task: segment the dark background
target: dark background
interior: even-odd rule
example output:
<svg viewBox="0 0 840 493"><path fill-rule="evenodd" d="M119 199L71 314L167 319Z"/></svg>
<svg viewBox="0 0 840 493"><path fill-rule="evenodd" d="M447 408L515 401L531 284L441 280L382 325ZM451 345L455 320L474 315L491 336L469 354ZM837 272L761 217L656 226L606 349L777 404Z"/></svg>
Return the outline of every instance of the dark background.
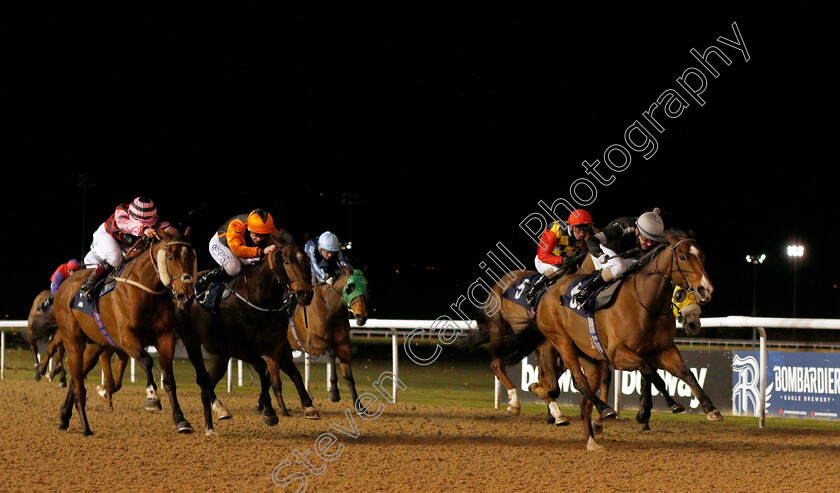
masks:
<svg viewBox="0 0 840 493"><path fill-rule="evenodd" d="M688 50L703 51L721 36L734 39L731 24L736 21L752 58L747 63L735 49L722 48L733 61L705 90L705 107L693 103L658 136L659 151L648 162L635 153L631 166L588 207L597 224L660 207L667 226L694 230L716 293L704 316L752 315L753 272L744 255L765 252L768 260L758 268L757 314L785 318L793 311L793 267L784 247L795 240L806 246L797 270L797 317L840 317L840 278L834 251L838 224L835 155L837 100L836 9L809 2L772 9L763 4L675 10L672 5L616 8L452 7L378 5L364 9L257 7L116 10L109 6L20 9L0 17L3 49L2 101L4 175L0 191L5 228L0 317L24 320L32 300L59 264L84 255L96 227L120 204L142 194L154 199L163 218L174 222L194 208L207 204L190 220L202 270L214 265L205 247L215 229L229 217L263 207L299 238L329 229L353 244L354 264L368 269L375 318L433 318L453 314L449 308L483 272L478 265L500 241L531 269L537 247L518 225L538 204L569 197L569 183L584 175L581 161L598 159L610 144L623 142L623 132L690 66L699 66ZM82 175L93 186L79 187Z"/></svg>

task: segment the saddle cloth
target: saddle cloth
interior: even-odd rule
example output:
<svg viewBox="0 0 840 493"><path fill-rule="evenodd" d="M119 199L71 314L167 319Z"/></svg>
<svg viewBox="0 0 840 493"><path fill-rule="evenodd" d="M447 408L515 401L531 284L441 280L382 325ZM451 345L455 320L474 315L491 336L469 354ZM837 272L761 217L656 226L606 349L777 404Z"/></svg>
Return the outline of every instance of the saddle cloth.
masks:
<svg viewBox="0 0 840 493"><path fill-rule="evenodd" d="M503 294L504 298L521 306L527 310L532 318L535 316L536 312L534 308L537 306L547 290L548 285L544 286L534 297L533 305L529 305L526 294L535 281L540 277L540 273L534 273L522 278L516 283L506 288Z"/></svg>

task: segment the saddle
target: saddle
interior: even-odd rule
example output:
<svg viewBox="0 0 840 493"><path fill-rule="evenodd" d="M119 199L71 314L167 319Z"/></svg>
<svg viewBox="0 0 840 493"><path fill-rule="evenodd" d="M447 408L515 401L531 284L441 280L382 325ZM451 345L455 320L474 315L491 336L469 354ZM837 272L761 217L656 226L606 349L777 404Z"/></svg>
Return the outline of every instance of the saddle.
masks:
<svg viewBox="0 0 840 493"><path fill-rule="evenodd" d="M575 307L571 306L571 301L574 295L596 277L600 276L600 272L584 276L574 281L567 287L566 291L562 297L562 304L581 316L585 318L593 316L594 312L602 309L609 308L614 302L620 286L623 283L624 277L613 281L601 288L590 296L588 300L580 307Z"/></svg>
<svg viewBox="0 0 840 493"><path fill-rule="evenodd" d="M128 262L124 262L118 271L114 271L101 282L102 288L92 303L88 301L87 297L77 290L71 302L71 308L87 315L94 319L100 332L108 343L114 347L118 347L111 337L103 323L98 308L99 299L105 296L114 290L117 282L115 278L120 277Z"/></svg>
<svg viewBox="0 0 840 493"><path fill-rule="evenodd" d="M550 284L546 284L542 289L535 294L532 304L529 304L526 298L526 294L535 281L540 277L540 273L534 273L520 279L517 283L512 285L505 289L503 293L504 298L519 305L528 310L530 317L533 318L536 316L536 308L550 286Z"/></svg>
<svg viewBox="0 0 840 493"><path fill-rule="evenodd" d="M214 318L218 313L218 307L221 302L229 298L233 291L234 286L238 278L238 275L225 282L215 283L196 298L196 302Z"/></svg>

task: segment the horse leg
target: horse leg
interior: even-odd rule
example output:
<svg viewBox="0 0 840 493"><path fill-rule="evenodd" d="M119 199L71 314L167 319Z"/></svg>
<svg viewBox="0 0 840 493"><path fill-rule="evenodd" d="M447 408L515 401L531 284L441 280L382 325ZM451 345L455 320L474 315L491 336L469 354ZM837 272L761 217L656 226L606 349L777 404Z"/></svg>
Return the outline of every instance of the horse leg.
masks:
<svg viewBox="0 0 840 493"><path fill-rule="evenodd" d="M581 419L584 425L584 429L587 451L598 451L604 448L595 441L592 417L593 401L582 396L580 405L581 413ZM588 375L587 382L590 388L597 388L601 385L602 369L600 363L584 357L579 359L584 368L585 374Z"/></svg>
<svg viewBox="0 0 840 493"><path fill-rule="evenodd" d="M40 364L37 341L31 339L30 344L30 348L32 352L35 361L34 366L35 371L33 377L35 381L40 381L43 374L41 373L40 368Z"/></svg>
<svg viewBox="0 0 840 493"><path fill-rule="evenodd" d="M340 402L340 394L338 386L338 380L336 366L336 356L334 351L330 351L328 356L330 361L330 379L329 400L332 402Z"/></svg>
<svg viewBox="0 0 840 493"><path fill-rule="evenodd" d="M177 387L174 375L173 363L176 339L174 332L167 332L158 336L156 347L158 351L158 356L162 374L163 386L168 395L172 409L172 417L178 433L192 433L193 429L191 425L185 418L179 404L177 397Z"/></svg>
<svg viewBox="0 0 840 493"><path fill-rule="evenodd" d="M271 386L278 404L279 414L283 416L290 416L290 414L286 407L282 392L282 384L279 372L280 371L279 367L271 357L266 359L267 370L270 380Z"/></svg>
<svg viewBox="0 0 840 493"><path fill-rule="evenodd" d="M547 401L548 413L547 423L559 426L565 426L571 423L569 420L562 412L556 402L557 397L559 397L560 391L557 381L559 376L560 367L557 362L559 356L556 350L549 342L544 342L538 349L539 383L532 384L529 389L534 392L542 399Z"/></svg>
<svg viewBox="0 0 840 493"><path fill-rule="evenodd" d="M111 365L111 356L114 352L113 348L108 348L101 353L99 357L101 367L104 377L104 383L96 387L97 394L108 400L109 407L113 411L112 399L112 395L114 387L114 382Z"/></svg>
<svg viewBox="0 0 840 493"><path fill-rule="evenodd" d="M268 375L266 362L260 355L254 355L246 361L253 366L259 377L260 381L260 386L259 407L262 412L262 420L265 425L270 426L276 425L279 421L276 413L272 405L269 390L271 386Z"/></svg>
<svg viewBox="0 0 840 493"><path fill-rule="evenodd" d="M122 351L116 351L117 359L115 366L115 373L114 377L115 385L112 391L112 395L121 389L125 371L128 361L128 354Z"/></svg>
<svg viewBox="0 0 840 493"><path fill-rule="evenodd" d="M153 364L153 359L144 348L140 347L138 355L136 359L138 363L144 371L147 379L146 392L145 409L149 411L161 411L162 409L160 399L157 394L157 386L152 372Z"/></svg>
<svg viewBox="0 0 840 493"><path fill-rule="evenodd" d="M508 402L507 411L516 417L521 414L521 405L518 396L517 390L515 386L506 374L504 361L500 358L494 356L491 365L491 369L496 377L497 377L507 390L508 396Z"/></svg>
<svg viewBox="0 0 840 493"><path fill-rule="evenodd" d="M698 400L709 421L723 421L722 415L714 406L712 402L697 381L694 375L687 367L684 362L678 349L673 346L661 352L657 356L657 360L658 366L681 379L690 387L694 395Z"/></svg>
<svg viewBox="0 0 840 493"><path fill-rule="evenodd" d="M351 367L351 348L349 338L337 346L336 352L342 371L343 377L347 384L351 394L352 402L358 402L358 396L355 381Z"/></svg>
<svg viewBox="0 0 840 493"><path fill-rule="evenodd" d="M210 363L210 367L208 371L212 393L211 410L216 415L217 419L221 420L232 419L232 414L224 405L215 393L214 389L218 383L227 371L227 364L230 359L230 355L225 355L210 353L209 357Z"/></svg>
<svg viewBox="0 0 840 493"><path fill-rule="evenodd" d="M592 403L604 419L613 419L619 417L614 409L601 399L594 393L589 385L588 380L581 369L581 365L578 359L578 351L574 341L567 337L563 337L554 331L549 338L554 346L558 351L564 363L571 373L575 387L582 395Z"/></svg>
<svg viewBox="0 0 840 493"><path fill-rule="evenodd" d="M49 342L45 351L43 358L41 358L40 362L36 364L37 368L36 372L38 375L35 379L36 381L40 380L40 377L45 375L48 369L49 363L58 347L63 347L58 337L54 336ZM54 376L57 368L54 366L53 372L47 377L51 380ZM32 347L37 355L37 346Z"/></svg>
<svg viewBox="0 0 840 493"><path fill-rule="evenodd" d="M640 401L639 408L636 415L636 421L642 425L642 431L650 431L649 420L651 415L652 403L651 385L652 381L651 373L655 373L655 371L646 370L641 372L641 386Z"/></svg>
<svg viewBox="0 0 840 493"><path fill-rule="evenodd" d="M217 434L214 429L212 418L212 404L216 399L211 378L205 366L200 343L190 334L183 330L180 335L186 349L190 361L196 373L196 383L199 385L205 425L205 436L213 436Z"/></svg>
<svg viewBox="0 0 840 493"><path fill-rule="evenodd" d="M609 398L609 391L612 379L612 370L606 362L602 362L599 366L599 370L601 373L601 398L604 402L608 402ZM603 431L603 418L599 412L593 419L593 423L592 424L594 433L599 436Z"/></svg>
<svg viewBox="0 0 840 493"><path fill-rule="evenodd" d="M85 377L92 369L96 364L99 355L103 348L93 343L88 343L83 351L77 351L75 360L71 362L71 371L75 385L74 394L75 406L78 412L82 425L84 437L94 434L90 428L86 414L86 390L84 384ZM79 343L80 346L84 343Z"/></svg>
<svg viewBox="0 0 840 493"><path fill-rule="evenodd" d="M308 419L320 419L320 416L313 404L311 398L306 389L301 375L294 363L290 346L287 350L282 352L280 359L275 361L283 371L291 380L295 386L301 400L301 404L304 410L304 417Z"/></svg>
<svg viewBox="0 0 840 493"><path fill-rule="evenodd" d="M654 386L660 393L663 397L672 413L676 414L684 412L685 408L679 403L675 401L669 393L666 385L664 381L661 377L658 372L653 372L650 377Z"/></svg>
<svg viewBox="0 0 840 493"><path fill-rule="evenodd" d="M58 374L59 376L59 387L63 388L67 386L66 375L66 371L64 367L65 350L64 345L60 340L56 346L57 350L57 354L54 358L55 362L52 373L51 374L53 378Z"/></svg>

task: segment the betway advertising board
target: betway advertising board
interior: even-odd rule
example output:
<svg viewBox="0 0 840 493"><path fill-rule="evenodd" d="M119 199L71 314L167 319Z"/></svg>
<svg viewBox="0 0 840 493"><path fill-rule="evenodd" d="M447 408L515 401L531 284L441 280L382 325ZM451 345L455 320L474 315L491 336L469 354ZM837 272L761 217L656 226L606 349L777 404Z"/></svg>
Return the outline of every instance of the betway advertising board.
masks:
<svg viewBox="0 0 840 493"><path fill-rule="evenodd" d="M840 353L795 352L768 351L766 416L793 417L819 419L840 419ZM721 351L689 349L681 351L684 361L714 404L723 414L758 416L757 402L760 394L759 379L759 351ZM528 386L538 379L539 371L536 355L532 354L517 365L508 368L508 375L517 386L522 402L539 403L544 402L528 390ZM620 409L638 409L642 378L638 371L621 373L620 382L612 381L608 402L612 404L615 386L620 384L621 398ZM668 394L685 407L687 412L705 414L686 383L663 370L659 370ZM570 372L566 370L558 380L560 390L559 405L579 405L580 394L575 390ZM652 388L654 411L669 412L664 399L656 388Z"/></svg>

